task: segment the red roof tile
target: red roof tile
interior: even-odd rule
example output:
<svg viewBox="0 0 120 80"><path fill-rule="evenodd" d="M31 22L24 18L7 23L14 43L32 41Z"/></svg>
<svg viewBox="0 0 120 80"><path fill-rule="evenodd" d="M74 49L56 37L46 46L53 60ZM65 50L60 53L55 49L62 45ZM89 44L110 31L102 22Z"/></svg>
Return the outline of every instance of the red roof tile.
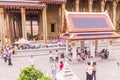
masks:
<svg viewBox="0 0 120 80"><path fill-rule="evenodd" d="M104 32L109 31L114 31L115 29L107 13L106 12L102 13L89 13L85 12L87 13L82 12L84 13L80 12L82 13L76 12L67 12L66 15L68 25L71 25L69 26L70 28L70 32L99 32L103 31L101 32L106 31Z"/></svg>

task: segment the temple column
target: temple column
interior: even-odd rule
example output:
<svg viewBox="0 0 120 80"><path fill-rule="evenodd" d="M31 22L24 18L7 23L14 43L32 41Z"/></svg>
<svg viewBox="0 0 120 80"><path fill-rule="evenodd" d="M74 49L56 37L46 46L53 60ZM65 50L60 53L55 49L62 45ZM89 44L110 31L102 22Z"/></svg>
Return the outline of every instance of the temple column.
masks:
<svg viewBox="0 0 120 80"><path fill-rule="evenodd" d="M16 33L18 34L16 34L18 39L19 37L19 28L18 19L16 17L16 31L17 29Z"/></svg>
<svg viewBox="0 0 120 80"><path fill-rule="evenodd" d="M19 30L19 38L23 37L22 36L22 31L20 21L18 18L18 22Z"/></svg>
<svg viewBox="0 0 120 80"><path fill-rule="evenodd" d="M19 26L20 35L19 33L21 39L22 35L22 26L21 28L22 24L22 23L20 19L18 20L19 22L18 24Z"/></svg>
<svg viewBox="0 0 120 80"><path fill-rule="evenodd" d="M9 21L8 19L9 25L8 23L9 27L9 31L11 31L9 33L10 37L9 42L10 44L13 40L13 36L12 25L12 17L11 16L13 15L9 14L8 17Z"/></svg>
<svg viewBox="0 0 120 80"><path fill-rule="evenodd" d="M113 19L112 17L113 21L113 24L116 29L116 10L117 4L117 0L113 0Z"/></svg>
<svg viewBox="0 0 120 80"><path fill-rule="evenodd" d="M66 55L68 55L69 47L69 42L70 41L66 40Z"/></svg>
<svg viewBox="0 0 120 80"><path fill-rule="evenodd" d="M105 2L105 0L101 0L101 12L104 12Z"/></svg>
<svg viewBox="0 0 120 80"><path fill-rule="evenodd" d="M62 15L62 19L61 17L62 21L62 26L61 24L62 27L61 32L63 32L64 23L65 11L65 4L62 4L62 13L61 11Z"/></svg>
<svg viewBox="0 0 120 80"><path fill-rule="evenodd" d="M26 30L26 13L25 8L21 8L21 13L22 25L22 34L23 38L27 39Z"/></svg>
<svg viewBox="0 0 120 80"><path fill-rule="evenodd" d="M77 52L76 51L77 47L76 42L72 42L71 44L72 48L72 60L74 63L77 59Z"/></svg>
<svg viewBox="0 0 120 80"><path fill-rule="evenodd" d="M1 44L4 45L4 40L5 36L4 32L5 34L4 29L5 26L4 21L4 9L2 8L0 8L0 25L1 35L0 33L1 39Z"/></svg>
<svg viewBox="0 0 120 80"><path fill-rule="evenodd" d="M11 29L11 33L12 31L11 35L12 43L14 40L14 31L13 27L14 29L13 25L14 27L13 21L13 17L11 13L10 19L11 27L10 25Z"/></svg>
<svg viewBox="0 0 120 80"><path fill-rule="evenodd" d="M93 12L92 11L93 0L88 0L88 8L89 12Z"/></svg>
<svg viewBox="0 0 120 80"><path fill-rule="evenodd" d="M30 23L31 31L31 35L33 35L33 31L32 20L32 16L30 14Z"/></svg>
<svg viewBox="0 0 120 80"><path fill-rule="evenodd" d="M76 8L76 12L79 12L79 0L76 0L75 2Z"/></svg>
<svg viewBox="0 0 120 80"><path fill-rule="evenodd" d="M47 43L47 17L46 12L47 8L45 8L47 7L43 8L42 15L42 17L43 21L42 19L43 23L43 37L44 43Z"/></svg>
<svg viewBox="0 0 120 80"><path fill-rule="evenodd" d="M38 37L39 35L39 41L40 39L40 31L41 33L40 28L40 16L39 14L38 26L38 35L39 33Z"/></svg>
<svg viewBox="0 0 120 80"><path fill-rule="evenodd" d="M20 22L18 21L21 21L17 18L18 30L19 35L18 33L19 36L18 37L19 39L21 35L19 34L21 34L20 29Z"/></svg>
<svg viewBox="0 0 120 80"><path fill-rule="evenodd" d="M16 34L17 36L16 31L16 22L14 18L13 19L13 27L14 35L14 39L16 39Z"/></svg>
<svg viewBox="0 0 120 80"><path fill-rule="evenodd" d="M8 31L7 24L6 20L7 22L6 17L6 12L4 11L5 12L4 15L4 33L5 31L4 36L5 40L4 38L5 44L8 44Z"/></svg>
<svg viewBox="0 0 120 80"><path fill-rule="evenodd" d="M10 23L9 19L10 21L9 13L7 13L6 16L6 20L7 32L8 43L11 43L10 32L11 34L10 27Z"/></svg>
<svg viewBox="0 0 120 80"><path fill-rule="evenodd" d="M91 40L90 43L90 53L92 57L95 57L95 49L96 45L94 44L96 44L95 40Z"/></svg>

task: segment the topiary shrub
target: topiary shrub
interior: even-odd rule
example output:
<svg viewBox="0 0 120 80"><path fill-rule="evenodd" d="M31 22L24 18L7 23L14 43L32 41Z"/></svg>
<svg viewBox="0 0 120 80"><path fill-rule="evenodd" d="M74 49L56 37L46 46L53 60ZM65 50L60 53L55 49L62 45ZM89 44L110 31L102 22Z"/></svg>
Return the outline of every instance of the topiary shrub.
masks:
<svg viewBox="0 0 120 80"><path fill-rule="evenodd" d="M43 75L43 73L33 67L25 67L21 73L20 72L19 79L17 80L37 80L37 79L42 77Z"/></svg>
<svg viewBox="0 0 120 80"><path fill-rule="evenodd" d="M48 77L45 76L42 72L37 69L33 67L25 67L21 72L19 75L19 76L18 80L52 80L52 78Z"/></svg>
<svg viewBox="0 0 120 80"><path fill-rule="evenodd" d="M52 80L52 78L48 77L47 77L43 75L42 77L37 80Z"/></svg>

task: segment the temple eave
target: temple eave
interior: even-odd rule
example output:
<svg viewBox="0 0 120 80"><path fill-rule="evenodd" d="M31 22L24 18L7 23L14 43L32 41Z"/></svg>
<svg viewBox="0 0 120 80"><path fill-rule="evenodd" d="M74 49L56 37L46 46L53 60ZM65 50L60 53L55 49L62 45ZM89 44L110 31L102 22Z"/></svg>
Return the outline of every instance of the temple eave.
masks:
<svg viewBox="0 0 120 80"><path fill-rule="evenodd" d="M52 4L62 4L67 2L63 1L58 1L60 2L54 1L55 2L51 1L46 1L48 2L44 1L40 1L39 3L43 3Z"/></svg>
<svg viewBox="0 0 120 80"><path fill-rule="evenodd" d="M44 5L45 4L38 4L24 3L16 3L4 2L0 2L0 7L2 7L8 9L19 9L23 7L23 8L30 9L42 9L48 6Z"/></svg>

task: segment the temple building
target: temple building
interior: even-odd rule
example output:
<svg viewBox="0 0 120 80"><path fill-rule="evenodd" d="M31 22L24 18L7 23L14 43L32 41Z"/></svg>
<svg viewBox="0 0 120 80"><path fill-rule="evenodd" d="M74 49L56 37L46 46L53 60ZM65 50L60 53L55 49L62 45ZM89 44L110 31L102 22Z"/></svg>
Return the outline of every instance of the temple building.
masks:
<svg viewBox="0 0 120 80"><path fill-rule="evenodd" d="M66 29L64 26L65 18L64 20L65 14L65 10L75 12L103 12L107 11L114 26L119 33L120 29L120 1L118 0L2 0L4 1L0 1L0 40L0 44L12 43L13 42L23 37L24 38L29 40L34 39L38 41L44 41L45 44L48 40L57 39L60 37L61 33L65 31L64 29Z"/></svg>

